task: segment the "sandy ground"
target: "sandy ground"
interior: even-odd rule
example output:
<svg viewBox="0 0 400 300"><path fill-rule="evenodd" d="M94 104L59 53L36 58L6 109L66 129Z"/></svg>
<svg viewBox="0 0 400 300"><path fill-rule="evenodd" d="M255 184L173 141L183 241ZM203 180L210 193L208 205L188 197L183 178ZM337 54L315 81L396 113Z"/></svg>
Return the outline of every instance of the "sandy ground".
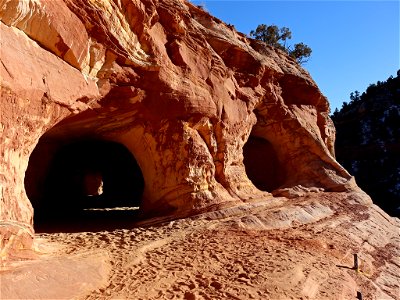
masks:
<svg viewBox="0 0 400 300"><path fill-rule="evenodd" d="M32 268L32 262L14 262L14 266L19 266L19 273L11 268L1 271L2 299L19 298L66 299L357 299L357 292L365 299L399 299L400 250L399 223L394 219L388 218L374 207L366 208L356 203L349 204L342 194L320 194L294 200L280 199L250 204L244 207L227 209L221 212L209 213L199 217L166 222L158 225L124 228L110 230L43 233L37 234L39 246L42 252L36 260L37 266ZM360 272L353 269L353 253L358 253L360 260ZM22 276L28 269L31 274Z"/></svg>

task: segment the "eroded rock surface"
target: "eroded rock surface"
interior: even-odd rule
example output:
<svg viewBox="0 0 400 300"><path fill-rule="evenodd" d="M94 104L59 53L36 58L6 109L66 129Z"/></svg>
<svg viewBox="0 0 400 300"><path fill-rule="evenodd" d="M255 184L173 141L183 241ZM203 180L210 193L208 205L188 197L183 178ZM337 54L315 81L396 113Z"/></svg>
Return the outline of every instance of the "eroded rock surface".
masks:
<svg viewBox="0 0 400 300"><path fill-rule="evenodd" d="M36 260L14 263L13 270L0 272L1 288L5 298L48 299L51 295L55 298L94 299L266 299L357 299L358 292L366 299L398 299L400 268L399 262L400 238L398 234L398 219L388 217L383 211L374 205L366 206L363 193L318 193L292 199L276 197L267 201L263 200L151 226L89 232L82 230L74 233L62 231L51 233L37 233L35 244L41 249L58 248ZM353 256L357 252L359 260L359 271L354 269ZM112 266L107 279L102 280L108 268L107 261ZM106 258L94 248L109 253Z"/></svg>
<svg viewBox="0 0 400 300"><path fill-rule="evenodd" d="M334 160L335 129L329 117L328 103L306 71L283 53L246 37L192 4L179 0L152 1L148 0L93 1L81 0L0 0L0 67L1 91L0 114L0 220L2 276L9 282L17 282L16 271L7 269L15 259L32 259L41 267L22 281L20 292L7 285L3 290L12 296L43 297L24 286L37 286L37 278L58 276L38 257L32 215L65 213L97 203L98 208L129 202L140 207L140 214L156 222L208 212L206 218L182 220L185 231L171 223L157 228L91 232L40 236L68 246L66 250L50 257L63 266L67 256L80 250L106 249L113 265L108 283L103 282L110 267L100 259L99 264L87 265L94 273L101 269L99 277L86 290L77 290L73 297L142 297L151 299L159 296L197 298L205 293L216 297L261 298L292 297L329 298L329 291L337 290L340 298L352 298L361 287L366 298L395 297L398 280L398 223L371 205L371 199L358 189L352 177ZM349 266L351 253L362 252L367 274L365 278L337 266ZM70 295L68 289L61 285L54 295ZM187 272L179 273L184 256ZM152 231L163 234L161 239L151 237ZM218 264L232 269L219 273ZM29 269L30 261L15 265ZM282 278L291 278L289 284L281 285ZM239 262L250 257L247 267ZM201 263L194 262L202 250ZM101 225L89 220L91 227ZM253 265L254 271L243 269ZM149 236L151 243L142 243Z"/></svg>
<svg viewBox="0 0 400 300"><path fill-rule="evenodd" d="M54 158L67 147L82 142L102 141L118 143L131 153L141 170L144 187L140 208L143 215L180 217L273 196L301 196L311 192L334 191L343 192L357 188L350 175L335 161L333 148L335 129L329 117L328 103L306 71L283 53L246 37L192 4L179 0L153 1L147 0L97 1L75 0L0 0L1 139L0 158L0 221L17 223L28 236L33 234L33 204L39 206L46 199L57 202L57 195L48 195L48 182L54 169ZM25 248L30 245L5 238L1 247ZM248 145L249 151L243 152L244 144L255 139L266 145L260 153L256 142ZM72 184L59 193L71 190L80 196ZM98 171L87 162L88 173ZM268 164L259 164L253 159L257 156ZM107 180L104 178L104 194L107 194Z"/></svg>

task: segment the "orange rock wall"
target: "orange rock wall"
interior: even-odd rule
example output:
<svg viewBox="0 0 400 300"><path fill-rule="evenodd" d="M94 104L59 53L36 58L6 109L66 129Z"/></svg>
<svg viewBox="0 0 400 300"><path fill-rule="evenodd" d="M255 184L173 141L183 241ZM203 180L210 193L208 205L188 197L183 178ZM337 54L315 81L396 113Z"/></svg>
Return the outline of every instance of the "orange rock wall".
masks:
<svg viewBox="0 0 400 300"><path fill-rule="evenodd" d="M356 187L350 176L335 160L333 150L335 129L329 117L328 103L306 71L282 52L252 40L200 9L182 0L151 1L147 0L0 0L0 73L1 77L0 129L1 137L0 160L0 222L14 222L32 233L32 207L25 193L24 179L30 155L40 139L56 148L65 143L79 139L96 138L121 143L134 155L143 173L145 189L141 208L145 214L183 216L256 199L272 197L270 193L258 190L247 177L243 160L243 148L250 135L267 140L272 145L285 178L282 185L271 191L273 195L295 196L311 191L345 191ZM52 158L43 155L43 166Z"/></svg>

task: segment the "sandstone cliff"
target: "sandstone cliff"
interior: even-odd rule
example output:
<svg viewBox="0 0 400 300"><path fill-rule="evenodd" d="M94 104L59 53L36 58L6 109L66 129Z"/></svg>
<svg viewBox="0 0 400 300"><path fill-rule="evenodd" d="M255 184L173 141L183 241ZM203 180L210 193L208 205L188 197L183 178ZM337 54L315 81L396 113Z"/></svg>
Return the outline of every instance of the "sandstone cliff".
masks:
<svg viewBox="0 0 400 300"><path fill-rule="evenodd" d="M54 200L46 202L49 177L65 183L49 196L53 199L75 189L66 174L73 172L65 169L55 170L54 157L69 145L91 140L117 143L124 146L138 163L145 184L140 206L144 214L184 216L215 208L223 204L236 204L272 195L302 194L311 188L317 191L344 191L351 186L351 176L335 161L333 152L334 128L330 119L328 103L306 71L281 52L251 40L195 6L182 1L88 1L2 0L0 4L1 48L1 171L1 197L0 220L14 222L32 229L33 206L40 208L51 204ZM81 147L82 157L96 149ZM257 189L246 174L246 168L256 184L261 190ZM68 208L68 202L56 204Z"/></svg>
<svg viewBox="0 0 400 300"><path fill-rule="evenodd" d="M175 288L181 276L192 278L188 285L200 294L187 294L188 298L205 293L219 297L258 295L261 299L280 296L294 297L300 294L308 298L329 296L330 289L341 288L340 294L351 297L361 286L370 298L395 297L398 278L398 223L372 205L369 197L358 188L350 174L335 160L334 149L335 130L329 115L328 103L306 71L282 52L250 39L192 4L181 0L0 0L0 68L1 90L0 115L0 224L2 275L2 293L11 297L76 297L96 288L94 273L107 288L98 288L92 297L154 297L146 292L149 285L159 288L161 295L172 297L167 291L187 292ZM172 222L155 229L136 229L98 233L88 232L75 235L35 235L34 217L69 217L89 207L102 208L112 206L140 206L140 219L154 222L205 213L200 221L183 220L177 228ZM37 268L25 264L31 275L23 278L8 270L10 260L35 257L42 238L68 241L76 238L76 244L56 259L57 271L49 267L49 260ZM198 264L187 263L187 273L177 273L165 284L153 278L144 283L145 289L138 288L133 272L162 272L168 279L175 262L168 263L161 254L194 257L198 254L198 249L225 249L227 257L208 255ZM205 268L214 264L215 256L221 264L236 268L235 256L249 256L262 246L265 251L252 263L262 277L233 278L234 270L219 275L228 287L225 292L220 283L206 284L219 271ZM350 275L336 265L347 261L352 252L362 252L372 277L356 277L349 287L344 284ZM266 261L277 262L293 253L297 260L286 259L286 278L293 278L292 265L301 266L295 273L298 281L276 288L281 280L269 281L261 274L272 272ZM42 277L65 283L54 290L39 288ZM101 247L106 253L78 254L78 258L65 259L66 253L75 253L81 247L91 251ZM90 274L83 278L72 277L74 265ZM309 273L310 264L322 271ZM193 277L197 271L211 278ZM293 252L293 243L297 243L302 250ZM329 257L330 264L327 270L323 257ZM110 258L114 267L101 264ZM273 248L267 245L270 239L276 239ZM242 253L234 243L243 243ZM156 263L160 258L164 261L163 267ZM334 282L323 279L332 275ZM74 223L82 231L82 223Z"/></svg>

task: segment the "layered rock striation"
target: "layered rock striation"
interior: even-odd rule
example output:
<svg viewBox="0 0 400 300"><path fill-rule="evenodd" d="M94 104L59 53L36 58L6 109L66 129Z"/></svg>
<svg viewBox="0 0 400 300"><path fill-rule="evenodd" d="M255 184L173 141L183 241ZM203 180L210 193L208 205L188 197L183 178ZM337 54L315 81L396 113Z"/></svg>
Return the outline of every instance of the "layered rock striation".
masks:
<svg viewBox="0 0 400 300"><path fill-rule="evenodd" d="M30 247L34 212L53 206L62 210L73 204L83 190L99 190L93 197L114 197L120 188L108 179L125 172L133 181L138 175L143 182L136 190L123 195L136 195L142 215L182 217L241 203L277 196L299 196L311 191L330 191L343 192L357 189L348 172L336 162L334 154L335 129L329 117L329 104L308 73L284 53L247 37L189 2L178 0L153 1L141 0L88 1L82 0L0 0L0 70L1 78L0 129L1 137L0 160L0 214L3 249ZM109 164L133 165L137 173L131 174L120 166L114 172ZM129 157L126 161L106 162L112 157ZM95 186L84 186L90 177Z"/></svg>

